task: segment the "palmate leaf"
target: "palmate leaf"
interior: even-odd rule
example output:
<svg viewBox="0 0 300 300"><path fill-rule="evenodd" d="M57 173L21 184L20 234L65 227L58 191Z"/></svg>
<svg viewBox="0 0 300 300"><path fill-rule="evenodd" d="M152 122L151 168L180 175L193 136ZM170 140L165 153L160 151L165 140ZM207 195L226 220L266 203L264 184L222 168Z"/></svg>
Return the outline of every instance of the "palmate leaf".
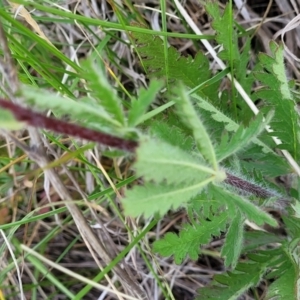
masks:
<svg viewBox="0 0 300 300"><path fill-rule="evenodd" d="M288 150L297 161L300 152L299 137L299 115L296 109L296 104L290 89L288 81L285 74L285 69L283 57L283 47L278 45L274 42L270 42L270 48L272 53L272 57L265 54L259 54L259 63L254 74L257 79L261 81L264 86L265 87L259 90L254 94L257 99L264 99L270 107L275 109L275 113L274 117L270 125L273 131L271 134L279 138L282 142L279 148Z"/></svg>
<svg viewBox="0 0 300 300"><path fill-rule="evenodd" d="M163 256L167 256L174 255L174 259L176 264L180 264L187 255L192 259L195 260L197 259L200 252L200 245L206 244L210 241L212 236L220 236L221 231L225 230L228 217L227 213L223 213L218 216L214 216L212 220L200 222L202 223L194 226L189 224L185 224L178 235L173 233L167 233L164 238L154 243L153 248L154 251L157 252Z"/></svg>
<svg viewBox="0 0 300 300"><path fill-rule="evenodd" d="M186 184L166 185L160 184L147 183L143 186L137 186L132 189L127 191L125 199L124 198L122 202L124 207L125 214L134 217L136 217L143 214L146 218L152 216L156 213L163 215L170 209L176 209L183 205L187 202L199 192L208 182L200 182L198 183L188 185Z"/></svg>
<svg viewBox="0 0 300 300"><path fill-rule="evenodd" d="M260 134L265 128L265 127L270 121L272 117L273 113L269 113L264 121L261 113L255 120L250 123L249 127L245 128L245 127L241 125L228 143L223 137L220 144L217 149L217 153L218 161L221 161L238 151L244 147Z"/></svg>

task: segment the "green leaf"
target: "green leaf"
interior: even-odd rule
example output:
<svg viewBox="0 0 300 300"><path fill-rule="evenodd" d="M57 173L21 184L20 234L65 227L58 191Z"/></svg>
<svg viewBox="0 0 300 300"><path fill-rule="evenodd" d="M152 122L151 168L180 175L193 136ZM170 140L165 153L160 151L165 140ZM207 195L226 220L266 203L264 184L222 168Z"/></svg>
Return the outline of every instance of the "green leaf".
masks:
<svg viewBox="0 0 300 300"><path fill-rule="evenodd" d="M146 139L140 141L140 145L137 150L137 160L134 166L138 176L143 176L146 181L152 181L160 184L163 181L168 184L176 184L186 182L188 185L202 181L215 174L214 170L206 166L200 159L195 157L179 148L166 143L160 140Z"/></svg>
<svg viewBox="0 0 300 300"><path fill-rule="evenodd" d="M225 259L225 266L227 267L232 266L232 268L235 268L238 262L239 257L241 252L243 243L244 223L244 219L239 211L236 211L236 213L231 223L227 232L225 242L222 248L221 255L226 258Z"/></svg>
<svg viewBox="0 0 300 300"><path fill-rule="evenodd" d="M16 120L13 114L9 111L5 109L0 109L0 128L10 130L17 130L22 129L25 125L25 123L20 122Z"/></svg>
<svg viewBox="0 0 300 300"><path fill-rule="evenodd" d="M150 128L150 134L166 142L171 145L176 146L180 148L185 151L191 152L193 150L194 144L193 138L185 132L182 125L178 119L173 122L169 122L172 114L169 114L167 120L159 121L155 120L151 121ZM173 123L176 122L176 124Z"/></svg>
<svg viewBox="0 0 300 300"><path fill-rule="evenodd" d="M66 97L63 97L45 90L31 86L23 85L21 90L22 94L25 98L26 103L36 106L36 107L44 110L49 109L60 116L63 115L68 115L72 116L72 119L77 119L85 121L90 121L97 122L106 126L115 127L117 128L123 126L120 122L112 118L111 115L100 106L95 103L87 102L80 101L76 101Z"/></svg>
<svg viewBox="0 0 300 300"><path fill-rule="evenodd" d="M243 197L225 190L225 189L215 185L211 185L211 190L214 196L218 200L223 200L229 208L233 211L238 208L241 212L244 215L251 221L252 221L259 225L263 225L265 223L269 224L272 226L277 226L277 222L272 216L255 205L248 200Z"/></svg>
<svg viewBox="0 0 300 300"><path fill-rule="evenodd" d="M239 153L240 163L242 168L250 173L254 170L258 171L268 178L272 178L287 174L289 171L290 167L286 160L281 156L273 152L264 153L261 148L261 147L256 144L252 144L248 146L244 150Z"/></svg>
<svg viewBox="0 0 300 300"><path fill-rule="evenodd" d="M153 246L153 250L157 252L163 256L167 256L174 255L174 259L176 264L180 264L187 255L192 259L195 260L197 259L200 252L200 245L206 244L210 241L212 236L220 236L221 231L225 230L228 216L224 213L215 217L211 220L207 221L203 221L201 224L197 224L194 226L189 224L185 224L178 235L173 233L167 233L164 238L158 241L154 242Z"/></svg>
<svg viewBox="0 0 300 300"><path fill-rule="evenodd" d="M98 60L94 63L90 60L88 60L83 63L84 70L82 72L82 77L86 79L87 85L90 89L91 94L97 101L106 112L110 114L113 119L122 125L125 125L125 119L123 113L121 102L120 98L118 97L115 89L111 85L108 81L107 77L104 73L100 66L101 64Z"/></svg>
<svg viewBox="0 0 300 300"><path fill-rule="evenodd" d="M191 56L185 57L181 56L174 47L168 47L168 74L170 82L174 87L174 79L183 82L185 86L192 88L211 78L211 72L209 69L209 62L206 56L200 52L193 59ZM166 73L164 50L163 41L158 37L154 37L150 35L139 32L132 32L132 36L136 39L137 45L136 49L139 55L143 58L142 63L148 74L148 76L158 78L164 78Z"/></svg>
<svg viewBox="0 0 300 300"><path fill-rule="evenodd" d="M239 126L236 122L229 117L214 106L210 103L201 97L193 94L193 98L197 99L197 104L199 108L211 113L211 117L216 121L221 123L225 123L225 129L230 132L235 132L238 130ZM266 153L270 153L268 152L274 153L274 151L267 145L258 139L254 137L253 142L256 144L262 147L262 151Z"/></svg>
<svg viewBox="0 0 300 300"><path fill-rule="evenodd" d="M246 231L244 235L244 243L242 252L245 253L268 244L281 243L284 239L285 238L268 232L260 231Z"/></svg>
<svg viewBox="0 0 300 300"><path fill-rule="evenodd" d="M230 5L227 4L224 11L223 16L221 16L218 4L213 2L209 2L205 7L207 12L213 19L212 26L216 31L216 39L219 44L223 46L223 50L219 53L219 57L224 60L228 61L232 60L239 61L239 56L238 41L236 31L232 27L233 22L232 17L232 11Z"/></svg>
<svg viewBox="0 0 300 300"><path fill-rule="evenodd" d="M279 138L283 142L278 148L288 150L297 161L300 152L299 131L299 115L296 109L296 103L290 90L289 83L286 77L283 55L283 46L278 46L275 42L271 42L270 45L272 56L264 54L259 54L259 62L254 73L255 77L263 83L264 87L258 90L254 95L254 99L264 99L267 104L267 108L271 107L276 112L270 125L273 131L271 135Z"/></svg>
<svg viewBox="0 0 300 300"><path fill-rule="evenodd" d="M228 143L226 137L222 139L220 145L218 146L216 151L217 155L218 161L221 161L238 151L244 147L260 134L265 128L271 119L274 113L269 113L265 120L263 122L263 115L261 114L246 128L241 125L232 137Z"/></svg>
<svg viewBox="0 0 300 300"><path fill-rule="evenodd" d="M214 276L214 280L209 286L199 289L198 292L200 296L195 299L197 300L236 300L246 292L250 287L255 286L261 281L262 277L267 270L266 267L267 263L254 263L239 263L235 271L229 271L224 274Z"/></svg>
<svg viewBox="0 0 300 300"><path fill-rule="evenodd" d="M299 286L298 282L299 278L299 270L295 269L291 264L287 265L285 263L285 270L284 274L281 274L281 276L271 284L267 292L266 299L287 300L285 299L294 300L298 300L300 296L299 290Z"/></svg>
<svg viewBox="0 0 300 300"><path fill-rule="evenodd" d="M179 96L173 98L176 104L177 112L186 126L192 130L195 141L198 149L201 154L206 159L208 163L212 165L215 170L219 169L218 168L217 162L213 145L207 132L199 117L196 112L196 111L190 101L188 94L185 90L181 83L179 86L174 88L174 93Z"/></svg>
<svg viewBox="0 0 300 300"><path fill-rule="evenodd" d="M273 266L273 271L268 275L268 279L275 279L270 286L267 292L266 299L280 299L278 300L293 299L298 300L300 297L299 281L300 277L299 258L299 237L297 237L288 242L284 243L281 249L281 254L279 251L278 260L274 262L278 264Z"/></svg>
<svg viewBox="0 0 300 300"><path fill-rule="evenodd" d="M169 210L178 208L187 202L199 192L207 183L205 182L199 182L199 183L188 185L184 184L170 185L158 185L151 183L147 183L143 186L136 186L132 189L127 191L125 199L122 201L124 206L125 214L134 217L136 217L143 214L146 218L152 216L156 213L163 215Z"/></svg>
<svg viewBox="0 0 300 300"><path fill-rule="evenodd" d="M157 95L157 94L162 87L163 83L159 81L152 80L149 85L148 89L147 90L143 89L140 90L138 99L133 99L133 100L131 104L132 106L128 113L128 124L133 127L139 124L143 121L143 116L146 112L148 107L154 100Z"/></svg>

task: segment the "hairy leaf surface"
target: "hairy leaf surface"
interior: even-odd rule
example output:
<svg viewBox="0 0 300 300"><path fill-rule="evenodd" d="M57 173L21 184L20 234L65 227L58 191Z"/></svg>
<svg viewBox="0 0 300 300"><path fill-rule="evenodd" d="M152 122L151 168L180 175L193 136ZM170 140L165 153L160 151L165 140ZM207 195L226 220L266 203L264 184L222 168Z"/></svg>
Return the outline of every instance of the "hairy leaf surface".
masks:
<svg viewBox="0 0 300 300"><path fill-rule="evenodd" d="M201 182L199 183L187 185L186 184L168 185L160 185L151 183L147 183L143 186L137 186L132 189L127 191L125 199L123 199L123 203L126 214L131 216L136 217L142 214L146 217L152 216L156 213L163 215L169 210L178 208L187 202L199 192L207 182Z"/></svg>
<svg viewBox="0 0 300 300"><path fill-rule="evenodd" d="M132 106L129 111L128 116L128 122L129 126L136 126L140 123L141 123L143 119L142 118L149 106L154 100L157 95L157 94L162 87L162 82L157 81L153 80L149 85L148 89L147 90L143 89L140 90L138 99L133 99L132 103L131 104Z"/></svg>
<svg viewBox="0 0 300 300"><path fill-rule="evenodd" d="M86 68L82 73L83 78L85 78L87 82L87 86L91 89L91 94L105 111L109 113L113 120L117 120L120 124L125 125L125 119L120 98L117 95L116 90L112 87L108 81L107 77L104 73L100 66L100 62L94 63L90 60L86 60L84 64Z"/></svg>
<svg viewBox="0 0 300 300"><path fill-rule="evenodd" d="M239 257L241 253L243 243L244 223L244 219L240 211L236 211L235 215L232 220L228 230L226 236L225 242L222 248L221 255L226 258L225 259L225 266L227 267L232 266L232 268L235 268L238 262Z"/></svg>
<svg viewBox="0 0 300 300"><path fill-rule="evenodd" d="M265 127L272 118L272 113L263 121L263 117L261 113L255 120L250 123L249 127L245 128L244 126L240 126L229 142L226 141L226 139L222 139L220 144L217 149L217 156L219 161L221 161L227 157L238 151L244 147L260 134L265 128Z"/></svg>
<svg viewBox="0 0 300 300"><path fill-rule="evenodd" d="M137 151L137 161L135 164L135 168L139 176L143 176L146 181L153 181L159 183L164 182L167 184L178 184L186 182L188 184L196 183L202 181L216 172L204 164L204 162L175 146L166 143L160 140L147 139L140 142L140 146Z"/></svg>
<svg viewBox="0 0 300 300"><path fill-rule="evenodd" d="M190 101L189 97L187 93L181 85L180 87L175 89L175 94L177 91L178 97L173 98L175 102L177 109L177 113L181 118L184 123L192 130L195 141L199 151L207 161L211 165L212 165L215 170L218 168L216 158L215 151L209 136L205 128Z"/></svg>
<svg viewBox="0 0 300 300"><path fill-rule="evenodd" d="M252 203L248 200L239 195L231 193L230 191L227 191L218 186L214 185L211 189L214 196L217 199L223 200L229 208L233 210L237 208L250 220L260 225L267 223L275 227L277 224L276 220L269 214L264 211L260 208Z"/></svg>

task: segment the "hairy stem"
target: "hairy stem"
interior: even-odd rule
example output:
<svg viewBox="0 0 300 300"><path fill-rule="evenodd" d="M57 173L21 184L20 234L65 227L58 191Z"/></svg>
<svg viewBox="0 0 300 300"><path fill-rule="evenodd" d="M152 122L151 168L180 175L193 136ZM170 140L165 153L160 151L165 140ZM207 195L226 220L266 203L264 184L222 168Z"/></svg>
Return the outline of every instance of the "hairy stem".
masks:
<svg viewBox="0 0 300 300"><path fill-rule="evenodd" d="M38 128L44 128L58 133L70 135L91 141L97 142L103 145L114 147L131 152L135 152L139 142L131 140L127 140L94 130L51 117L48 117L42 114L23 107L19 105L3 99L0 99L0 107L1 107L10 111L18 121L25 122L29 125ZM279 196L257 185L226 172L227 178L225 179L225 183L264 199Z"/></svg>

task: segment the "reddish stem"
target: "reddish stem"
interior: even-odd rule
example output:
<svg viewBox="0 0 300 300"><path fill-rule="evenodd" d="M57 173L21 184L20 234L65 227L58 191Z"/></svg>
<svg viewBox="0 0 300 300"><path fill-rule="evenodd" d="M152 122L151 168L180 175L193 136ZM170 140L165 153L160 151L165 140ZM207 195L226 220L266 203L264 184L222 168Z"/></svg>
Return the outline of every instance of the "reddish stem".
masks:
<svg viewBox="0 0 300 300"><path fill-rule="evenodd" d="M39 128L43 128L59 133L73 136L77 137L91 141L97 142L104 145L114 147L132 152L134 152L138 145L136 141L131 140L127 140L94 130L86 128L76 124L68 123L68 122L51 117L48 117L42 114L23 107L19 105L3 99L0 99L0 107L1 107L10 111L18 121L25 122L29 125L35 127Z"/></svg>

